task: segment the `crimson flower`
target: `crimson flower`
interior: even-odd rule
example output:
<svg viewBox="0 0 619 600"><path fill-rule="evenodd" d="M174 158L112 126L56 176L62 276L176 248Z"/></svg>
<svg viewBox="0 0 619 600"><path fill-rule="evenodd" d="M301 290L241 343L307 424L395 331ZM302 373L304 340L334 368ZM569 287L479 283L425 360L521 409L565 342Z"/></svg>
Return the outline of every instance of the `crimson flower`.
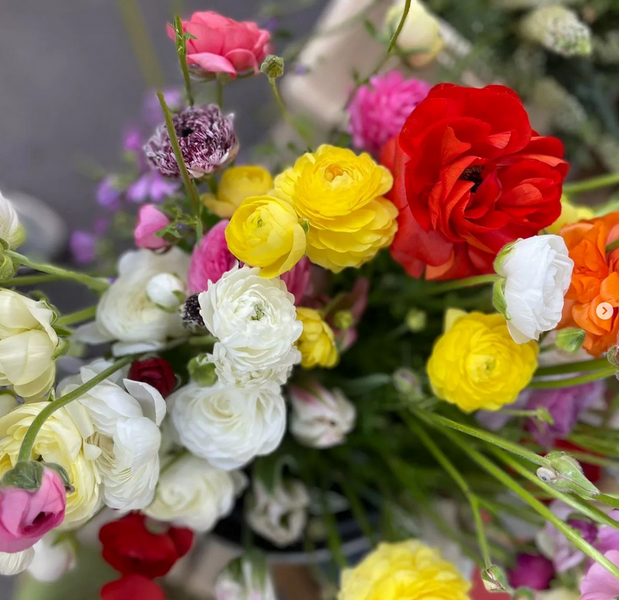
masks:
<svg viewBox="0 0 619 600"><path fill-rule="evenodd" d="M166 360L157 357L136 361L132 363L128 376L130 380L146 383L157 389L164 398L171 394L176 385L176 376L170 364Z"/></svg>
<svg viewBox="0 0 619 600"><path fill-rule="evenodd" d="M109 583L103 586L101 590L101 596L102 600L165 600L165 596L163 590L155 583L146 577L139 575L127 575L118 580Z"/></svg>

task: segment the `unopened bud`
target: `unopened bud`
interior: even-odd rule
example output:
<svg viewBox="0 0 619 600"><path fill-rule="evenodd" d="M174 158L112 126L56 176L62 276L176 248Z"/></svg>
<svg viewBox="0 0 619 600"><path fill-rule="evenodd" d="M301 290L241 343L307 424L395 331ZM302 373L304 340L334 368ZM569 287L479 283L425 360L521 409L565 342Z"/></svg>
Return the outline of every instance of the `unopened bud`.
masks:
<svg viewBox="0 0 619 600"><path fill-rule="evenodd" d="M333 322L336 328L343 331L347 331L349 329L354 326L355 322L354 316L350 310L340 310L335 313Z"/></svg>
<svg viewBox="0 0 619 600"><path fill-rule="evenodd" d="M191 377L195 382L202 386L211 386L216 382L217 378L215 371L215 365L211 362L209 360L206 354L202 354L191 359L188 365L188 369Z"/></svg>
<svg viewBox="0 0 619 600"><path fill-rule="evenodd" d="M280 77L284 74L284 59L276 55L267 55L260 67L261 72L267 76L271 81Z"/></svg>
<svg viewBox="0 0 619 600"><path fill-rule="evenodd" d="M512 589L509 584L507 575L501 568L495 565L492 565L487 568L480 574L486 591L493 593L506 592L511 593Z"/></svg>
<svg viewBox="0 0 619 600"><path fill-rule="evenodd" d="M556 339L556 346L560 349L571 353L575 353L581 348L585 338L585 330L578 328L566 328L558 331Z"/></svg>
<svg viewBox="0 0 619 600"><path fill-rule="evenodd" d="M149 280L146 287L146 291L148 298L160 308L167 311L172 311L179 307L185 300L186 296L184 283L177 277L169 273L160 273Z"/></svg>
<svg viewBox="0 0 619 600"><path fill-rule="evenodd" d="M411 332L416 333L423 331L426 327L427 321L427 312L417 308L413 308L408 311L406 318L406 324L408 328Z"/></svg>
<svg viewBox="0 0 619 600"><path fill-rule="evenodd" d="M2 477L1 484L4 487L9 487L22 489L30 491L36 491L42 486L44 468L42 463L34 461L24 461L18 463Z"/></svg>
<svg viewBox="0 0 619 600"><path fill-rule="evenodd" d="M418 377L412 370L405 368L399 368L393 374L393 385L397 391L407 396L414 398L422 398L423 396L422 386Z"/></svg>
<svg viewBox="0 0 619 600"><path fill-rule="evenodd" d="M545 457L548 462L548 466L540 467L537 472L538 477L545 483L562 492L575 493L586 498L593 498L599 495L599 490L585 476L582 468L579 462L569 455L563 452L551 452Z"/></svg>
<svg viewBox="0 0 619 600"><path fill-rule="evenodd" d="M5 245L3 242L0 246L0 282L6 281L14 277L16 272L17 272L18 266L10 257L5 254Z"/></svg>

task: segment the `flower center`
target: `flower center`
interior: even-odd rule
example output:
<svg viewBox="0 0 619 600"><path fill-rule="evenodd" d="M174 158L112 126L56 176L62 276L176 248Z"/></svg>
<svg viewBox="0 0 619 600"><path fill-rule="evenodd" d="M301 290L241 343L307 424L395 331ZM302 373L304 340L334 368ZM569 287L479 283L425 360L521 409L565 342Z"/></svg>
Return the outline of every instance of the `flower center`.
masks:
<svg viewBox="0 0 619 600"><path fill-rule="evenodd" d="M343 175L344 172L342 168L337 165L329 165L325 171L325 178L328 182L332 182L336 178Z"/></svg>
<svg viewBox="0 0 619 600"><path fill-rule="evenodd" d="M265 313L264 309L261 304L256 304L254 308L254 314L251 318L251 320L257 321L261 319L264 315Z"/></svg>
<svg viewBox="0 0 619 600"><path fill-rule="evenodd" d="M477 191L483 180L482 175L483 169L482 165L478 165L465 168L459 178L461 180L473 182L474 184L470 191L473 193Z"/></svg>
<svg viewBox="0 0 619 600"><path fill-rule="evenodd" d="M187 137L191 135L194 131L191 127L187 126L183 126L181 129L180 134L181 137Z"/></svg>

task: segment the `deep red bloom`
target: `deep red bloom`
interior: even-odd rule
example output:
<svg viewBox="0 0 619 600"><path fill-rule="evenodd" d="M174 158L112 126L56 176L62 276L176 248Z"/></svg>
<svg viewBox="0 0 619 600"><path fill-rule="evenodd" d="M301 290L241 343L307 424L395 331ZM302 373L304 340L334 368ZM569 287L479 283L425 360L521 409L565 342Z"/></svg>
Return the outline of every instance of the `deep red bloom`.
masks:
<svg viewBox="0 0 619 600"><path fill-rule="evenodd" d="M155 357L137 361L132 363L129 373L128 378L132 380L147 383L159 391L164 398L168 396L174 389L176 385L176 378L173 370L170 364L162 358Z"/></svg>
<svg viewBox="0 0 619 600"><path fill-rule="evenodd" d="M159 586L149 579L140 575L127 575L118 580L109 583L103 586L101 590L101 596L102 600L165 600L165 596L163 591Z"/></svg>
<svg viewBox="0 0 619 600"><path fill-rule="evenodd" d="M519 97L507 87L495 85L479 89L441 83L434 87L408 118L400 134L385 146L382 161L394 174L394 185L390 198L400 210L398 231L391 248L393 257L414 277L425 275L427 279L451 279L492 272L495 255L507 243L534 235L557 219L561 210L560 200L563 181L570 166L563 159L563 145L557 138L540 136L532 129L526 112Z"/></svg>
<svg viewBox="0 0 619 600"><path fill-rule="evenodd" d="M135 574L144 576L152 579L166 575L177 561L189 551L193 540L193 534L190 529L162 526L166 528L160 533L154 533L147 528L145 517L138 513L132 513L122 518L104 526L100 529L99 538L103 546L102 556L108 563L122 574L127 575Z"/></svg>

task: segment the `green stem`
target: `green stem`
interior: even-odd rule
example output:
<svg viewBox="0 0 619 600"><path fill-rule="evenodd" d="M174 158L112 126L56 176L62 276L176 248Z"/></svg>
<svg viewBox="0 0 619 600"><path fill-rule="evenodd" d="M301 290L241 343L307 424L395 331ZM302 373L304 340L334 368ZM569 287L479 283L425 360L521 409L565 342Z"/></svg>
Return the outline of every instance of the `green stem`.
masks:
<svg viewBox="0 0 619 600"><path fill-rule="evenodd" d="M529 388L540 389L554 389L574 386L595 381L613 376L617 371L616 367L611 366L606 369L600 370L589 374L567 379L544 381L532 381L528 386Z"/></svg>
<svg viewBox="0 0 619 600"><path fill-rule="evenodd" d="M269 78L269 82L280 111L285 120L290 126L307 144L311 152L311 147L313 140L302 130L297 127L292 116L290 114L281 96L275 78Z"/></svg>
<svg viewBox="0 0 619 600"><path fill-rule="evenodd" d="M56 324L60 326L65 326L85 321L90 320L95 317L97 309L96 305L62 316L57 320Z"/></svg>
<svg viewBox="0 0 619 600"><path fill-rule="evenodd" d="M376 544L376 536L371 526L366 512L360 499L350 482L344 477L338 482L343 492L349 503L352 514L366 537L374 544Z"/></svg>
<svg viewBox="0 0 619 600"><path fill-rule="evenodd" d="M619 509L619 499L609 495L605 494L601 494L596 498L601 502L603 502L608 505L611 506L616 509Z"/></svg>
<svg viewBox="0 0 619 600"><path fill-rule="evenodd" d="M18 462L31 460L31 456L35 441L38 434L45 422L52 414L75 400L93 388L114 373L133 361L135 356L125 356L117 361L112 365L77 388L58 399L46 405L44 409L34 418L24 437L17 459Z"/></svg>
<svg viewBox="0 0 619 600"><path fill-rule="evenodd" d="M619 172L596 177L569 184L565 184L563 187L563 192L568 195L597 189L613 185L619 184Z"/></svg>
<svg viewBox="0 0 619 600"><path fill-rule="evenodd" d="M443 282L435 284L421 291L417 295L423 296L439 294L450 291L482 285L490 283L494 283L500 279L500 276L495 274L490 274L486 275L481 275L463 279Z"/></svg>
<svg viewBox="0 0 619 600"><path fill-rule="evenodd" d="M185 86L187 102L190 106L194 106L194 99L192 91L191 82L187 60L187 40L183 28L182 21L179 15L177 14L174 19L174 26L176 37L177 52Z"/></svg>
<svg viewBox="0 0 619 600"><path fill-rule="evenodd" d="M324 522L327 529L327 541L335 562L342 571L349 566L342 549L342 543L333 514L329 510L328 502L326 494L324 490L320 490L320 496Z"/></svg>
<svg viewBox="0 0 619 600"><path fill-rule="evenodd" d="M216 82L216 101L219 107L223 110L224 104L224 84L219 78Z"/></svg>
<svg viewBox="0 0 619 600"><path fill-rule="evenodd" d="M103 279L93 277L58 267L46 264L36 263L25 256L13 251L6 250L5 255L13 259L22 265L41 272L56 276L57 278L70 279L79 282L93 290L99 292L104 292L109 287L109 283Z"/></svg>
<svg viewBox="0 0 619 600"><path fill-rule="evenodd" d="M2 283L6 287L10 287L23 286L36 285L51 282L62 280L63 277L56 275L52 275L42 274L44 275L17 276Z"/></svg>
<svg viewBox="0 0 619 600"><path fill-rule="evenodd" d="M606 253L610 253L619 248L619 237L618 239L614 241L606 246L605 251Z"/></svg>
<svg viewBox="0 0 619 600"><path fill-rule="evenodd" d="M388 48L387 53L390 53L397 43L398 38L402 30L409 13L411 6L411 0L406 0L402 15L399 22L397 27L390 41Z"/></svg>
<svg viewBox="0 0 619 600"><path fill-rule="evenodd" d="M192 203L196 217L196 228L198 240L202 239L203 231L203 226L201 216L201 204L199 196L195 186L190 176L183 158L182 153L174 125L171 113L162 93L158 91L157 95L163 111L168 132L173 150L181 175L182 180L186 191Z"/></svg>
<svg viewBox="0 0 619 600"><path fill-rule="evenodd" d="M576 373L580 373L588 371L597 371L606 368L609 364L607 359L605 357L597 359L581 361L545 367L538 368L534 374L534 377L563 374Z"/></svg>

